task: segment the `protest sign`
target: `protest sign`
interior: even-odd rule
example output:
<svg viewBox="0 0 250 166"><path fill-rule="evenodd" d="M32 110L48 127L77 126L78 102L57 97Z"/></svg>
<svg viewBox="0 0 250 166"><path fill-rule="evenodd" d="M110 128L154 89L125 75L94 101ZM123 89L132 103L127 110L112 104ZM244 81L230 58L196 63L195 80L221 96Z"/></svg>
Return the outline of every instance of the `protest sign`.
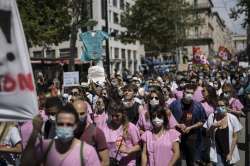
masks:
<svg viewBox="0 0 250 166"><path fill-rule="evenodd" d="M79 85L79 72L64 72L63 77L63 86L66 87Z"/></svg>
<svg viewBox="0 0 250 166"><path fill-rule="evenodd" d="M32 70L25 38L22 25L17 6L15 0L0 0L0 62L0 121L22 121L26 120L31 119L38 113L37 98L33 76Z"/></svg>
<svg viewBox="0 0 250 166"><path fill-rule="evenodd" d="M90 83L92 81L97 84L102 85L104 84L105 80L105 72L103 67L99 66L93 66L89 68L88 71L88 83Z"/></svg>

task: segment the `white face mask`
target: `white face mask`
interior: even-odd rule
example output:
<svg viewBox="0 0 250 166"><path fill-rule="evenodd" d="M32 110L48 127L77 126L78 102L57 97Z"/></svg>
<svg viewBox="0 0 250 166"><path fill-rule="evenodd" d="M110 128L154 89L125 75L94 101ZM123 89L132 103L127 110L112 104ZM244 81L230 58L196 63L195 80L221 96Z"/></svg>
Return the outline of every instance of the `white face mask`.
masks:
<svg viewBox="0 0 250 166"><path fill-rule="evenodd" d="M49 120L54 121L56 120L56 116L53 115L49 115L49 118L48 116Z"/></svg>
<svg viewBox="0 0 250 166"><path fill-rule="evenodd" d="M164 121L164 120L157 117L152 120L153 125L155 125L157 127L161 127Z"/></svg>
<svg viewBox="0 0 250 166"><path fill-rule="evenodd" d="M193 98L193 94L187 93L185 95L185 99L189 101L191 101Z"/></svg>
<svg viewBox="0 0 250 166"><path fill-rule="evenodd" d="M151 106L155 106L159 105L159 100L156 100L155 98L151 100L150 99L150 104Z"/></svg>

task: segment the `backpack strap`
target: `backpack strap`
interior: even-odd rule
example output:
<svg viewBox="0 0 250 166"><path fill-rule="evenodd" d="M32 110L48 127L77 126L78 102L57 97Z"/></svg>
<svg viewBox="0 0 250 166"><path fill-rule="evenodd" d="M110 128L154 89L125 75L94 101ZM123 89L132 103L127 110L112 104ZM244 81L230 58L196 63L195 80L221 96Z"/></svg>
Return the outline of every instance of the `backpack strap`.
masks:
<svg viewBox="0 0 250 166"><path fill-rule="evenodd" d="M52 139L49 144L47 149L43 157L42 161L44 164L45 165L46 165L46 161L47 161L48 154L53 144L54 140L55 139Z"/></svg>
<svg viewBox="0 0 250 166"><path fill-rule="evenodd" d="M84 142L81 141L80 150L80 156L81 162L81 166L82 166L86 165L84 163L83 148Z"/></svg>

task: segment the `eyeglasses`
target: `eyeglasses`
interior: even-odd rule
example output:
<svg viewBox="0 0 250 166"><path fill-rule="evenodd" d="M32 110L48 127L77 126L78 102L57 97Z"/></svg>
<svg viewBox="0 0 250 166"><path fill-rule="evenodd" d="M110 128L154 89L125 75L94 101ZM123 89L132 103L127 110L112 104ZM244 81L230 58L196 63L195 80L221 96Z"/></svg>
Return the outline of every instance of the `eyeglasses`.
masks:
<svg viewBox="0 0 250 166"><path fill-rule="evenodd" d="M49 112L47 113L48 117L49 115L54 116L56 115L56 112Z"/></svg>
<svg viewBox="0 0 250 166"><path fill-rule="evenodd" d="M160 98L156 97L152 97L149 99L153 100L154 99L158 100Z"/></svg>
<svg viewBox="0 0 250 166"><path fill-rule="evenodd" d="M59 122L58 121L57 126L63 127L61 126L73 127L75 125L71 123L65 123Z"/></svg>

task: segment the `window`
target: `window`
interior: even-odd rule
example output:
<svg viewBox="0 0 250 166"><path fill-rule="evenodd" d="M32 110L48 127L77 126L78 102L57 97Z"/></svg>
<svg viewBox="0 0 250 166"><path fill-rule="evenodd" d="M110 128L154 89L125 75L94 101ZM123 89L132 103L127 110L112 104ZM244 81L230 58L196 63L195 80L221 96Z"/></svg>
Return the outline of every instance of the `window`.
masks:
<svg viewBox="0 0 250 166"><path fill-rule="evenodd" d="M71 49L69 48L63 48L65 49L60 49L60 57L63 57L61 58L66 57L70 57L71 55ZM74 52L75 50L75 57L77 57L77 49L75 48Z"/></svg>
<svg viewBox="0 0 250 166"><path fill-rule="evenodd" d="M46 58L56 58L55 51L56 50L46 50Z"/></svg>
<svg viewBox="0 0 250 166"><path fill-rule="evenodd" d="M137 53L136 51L133 51L133 55L134 63L134 72L138 71L137 70L137 61L136 57Z"/></svg>
<svg viewBox="0 0 250 166"><path fill-rule="evenodd" d="M130 7L130 5L127 1L126 3L126 9L127 11Z"/></svg>
<svg viewBox="0 0 250 166"><path fill-rule="evenodd" d="M105 19L106 17L106 0L101 0L101 13L102 19Z"/></svg>
<svg viewBox="0 0 250 166"><path fill-rule="evenodd" d="M114 58L117 59L119 58L119 48L115 48L114 51Z"/></svg>
<svg viewBox="0 0 250 166"><path fill-rule="evenodd" d="M113 6L116 7L117 7L117 0L113 0Z"/></svg>
<svg viewBox="0 0 250 166"><path fill-rule="evenodd" d="M123 70L126 69L126 57L125 53L126 55L126 50L124 49L123 48L121 52L122 60L122 68Z"/></svg>
<svg viewBox="0 0 250 166"><path fill-rule="evenodd" d="M128 50L128 59L130 62L131 58L131 50Z"/></svg>
<svg viewBox="0 0 250 166"><path fill-rule="evenodd" d="M124 10L125 6L125 4L124 0L120 0L120 9Z"/></svg>
<svg viewBox="0 0 250 166"><path fill-rule="evenodd" d="M114 11L113 16L113 22L117 24L119 23L119 17L118 13L115 13Z"/></svg>
<svg viewBox="0 0 250 166"><path fill-rule="evenodd" d="M44 56L42 51L34 51L33 53L33 57L36 58L43 58Z"/></svg>

